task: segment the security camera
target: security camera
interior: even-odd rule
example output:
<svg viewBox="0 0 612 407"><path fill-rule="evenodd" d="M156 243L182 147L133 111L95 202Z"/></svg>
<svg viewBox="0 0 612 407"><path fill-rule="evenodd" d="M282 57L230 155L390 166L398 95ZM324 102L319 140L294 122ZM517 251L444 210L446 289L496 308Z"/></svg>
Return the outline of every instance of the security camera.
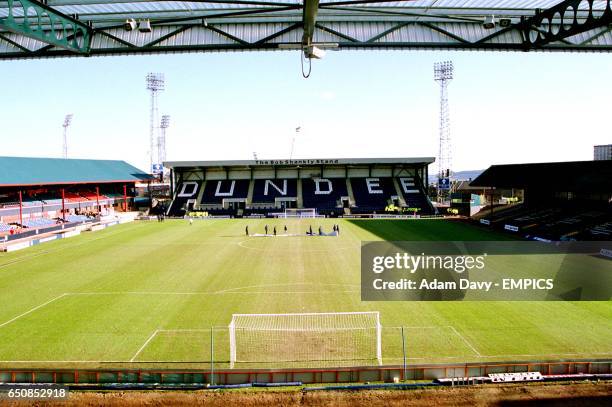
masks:
<svg viewBox="0 0 612 407"><path fill-rule="evenodd" d="M138 24L138 28L140 32L144 32L148 33L152 31L150 20L140 20Z"/></svg>
<svg viewBox="0 0 612 407"><path fill-rule="evenodd" d="M483 28L486 29L494 29L496 24L494 15L490 15L492 16L486 16L483 22Z"/></svg>
<svg viewBox="0 0 612 407"><path fill-rule="evenodd" d="M126 31L131 31L135 29L136 29L137 25L136 20L132 18L128 19L127 19L124 24L124 27Z"/></svg>
<svg viewBox="0 0 612 407"><path fill-rule="evenodd" d="M499 25L502 27L510 27L512 23L512 20L509 18L500 18L499 21Z"/></svg>

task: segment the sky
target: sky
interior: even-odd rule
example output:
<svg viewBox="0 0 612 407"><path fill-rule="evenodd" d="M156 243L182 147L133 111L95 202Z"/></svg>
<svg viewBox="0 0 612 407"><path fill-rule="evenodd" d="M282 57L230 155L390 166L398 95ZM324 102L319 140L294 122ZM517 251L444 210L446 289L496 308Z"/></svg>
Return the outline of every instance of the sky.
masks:
<svg viewBox="0 0 612 407"><path fill-rule="evenodd" d="M323 60L314 61L310 78L302 78L299 53L295 51L275 52L213 53L7 61L0 61L0 155L58 157L62 154L62 123L67 112L75 115L69 131L69 158L122 159L144 170L149 168L149 94L144 83L147 72L164 72L167 88L159 96L160 114L172 115L167 135L167 160L203 160L252 159L254 151L260 159L289 158L296 127L302 127L296 137L293 158L331 158L434 157L438 154L439 86L433 79L433 62L453 60L456 76L449 86L449 97L453 156L452 167L454 171L484 169L493 164L584 160L593 159L593 145L611 143L612 54L580 53L457 52L427 51L329 51Z"/></svg>

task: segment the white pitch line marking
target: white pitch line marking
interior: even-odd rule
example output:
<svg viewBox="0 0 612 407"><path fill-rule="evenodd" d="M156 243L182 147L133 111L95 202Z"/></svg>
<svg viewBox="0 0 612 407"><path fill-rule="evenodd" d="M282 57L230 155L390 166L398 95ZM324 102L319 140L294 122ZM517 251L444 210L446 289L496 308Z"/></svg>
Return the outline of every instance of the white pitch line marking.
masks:
<svg viewBox="0 0 612 407"><path fill-rule="evenodd" d="M31 313L51 303L62 298L67 295L69 294L65 293L64 293L48 301L29 310L5 322L1 324L0 323L0 328L1 328L13 322L18 319Z"/></svg>
<svg viewBox="0 0 612 407"><path fill-rule="evenodd" d="M213 292L217 294L252 288L260 288L277 287L298 286L302 285L315 286L339 286L356 287L360 287L360 285L354 284L327 283L317 283L304 282L300 283L282 283L264 284L247 286L239 287L235 287L217 291Z"/></svg>
<svg viewBox="0 0 612 407"><path fill-rule="evenodd" d="M130 362L134 362L134 361L136 358L144 349L149 343L157 334L159 331L160 330L155 330L152 334L138 350L130 360Z"/></svg>
<svg viewBox="0 0 612 407"><path fill-rule="evenodd" d="M166 292L144 291L140 292L136 291L118 291L114 292L71 292L66 294L73 295L92 295L90 296L97 295L195 295L214 294L211 292Z"/></svg>
<svg viewBox="0 0 612 407"><path fill-rule="evenodd" d="M359 285L351 284L329 283L311 283L306 282L302 283L290 283L268 284L256 285L230 288L216 291L171 292L169 291L120 291L98 292L70 292L65 295L209 295L232 294L285 294L300 293L307 294L311 293L315 294L326 293L332 294L337 293L355 293L360 291L358 290L324 291L304 291L306 290L298 291L236 291L254 288L289 287L294 286L327 287L341 286L350 287L360 287Z"/></svg>
<svg viewBox="0 0 612 407"><path fill-rule="evenodd" d="M210 332L210 328L195 328L191 329L162 329L158 330L159 333L170 332L180 332L178 333L185 332Z"/></svg>
<svg viewBox="0 0 612 407"><path fill-rule="evenodd" d="M359 293L359 290L343 290L339 291L254 291L220 292L112 292L90 293L68 293L68 295L249 295L272 294L350 294Z"/></svg>
<svg viewBox="0 0 612 407"><path fill-rule="evenodd" d="M359 290L343 290L339 291L249 291L239 292L241 291L233 292L225 292L219 293L215 292L209 294L218 295L228 295L247 294L245 295L254 294L338 294L355 293L359 293Z"/></svg>
<svg viewBox="0 0 612 407"><path fill-rule="evenodd" d="M468 340L456 330L454 326L451 325L447 326L450 327L465 343L474 353L480 357L481 356L482 356Z"/></svg>
<svg viewBox="0 0 612 407"><path fill-rule="evenodd" d="M383 327L383 329L386 328L391 329L389 328L398 329L402 329L400 328L409 329L438 329L447 327L445 326L396 326L394 327Z"/></svg>

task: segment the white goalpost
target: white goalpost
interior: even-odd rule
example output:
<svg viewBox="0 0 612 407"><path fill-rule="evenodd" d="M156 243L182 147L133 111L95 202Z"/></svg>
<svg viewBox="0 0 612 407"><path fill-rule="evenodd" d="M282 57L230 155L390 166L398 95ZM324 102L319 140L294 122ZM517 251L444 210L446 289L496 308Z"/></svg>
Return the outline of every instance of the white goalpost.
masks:
<svg viewBox="0 0 612 407"><path fill-rule="evenodd" d="M382 364L381 326L379 312L336 312L332 313L249 314L233 314L229 327L230 351L230 365L232 369L236 363L273 363L280 364L295 363L306 364L310 362L326 362L340 364L357 363L370 364L375 363Z"/></svg>
<svg viewBox="0 0 612 407"><path fill-rule="evenodd" d="M317 212L315 208L286 208L283 214L282 212L279 217L286 218L313 218L317 217Z"/></svg>

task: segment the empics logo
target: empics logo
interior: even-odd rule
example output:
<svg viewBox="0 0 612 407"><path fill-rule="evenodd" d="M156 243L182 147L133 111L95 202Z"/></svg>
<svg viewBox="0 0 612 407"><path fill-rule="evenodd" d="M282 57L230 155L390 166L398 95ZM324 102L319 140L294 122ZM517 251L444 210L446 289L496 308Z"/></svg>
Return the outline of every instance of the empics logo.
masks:
<svg viewBox="0 0 612 407"><path fill-rule="evenodd" d="M480 256L462 255L453 256L429 255L422 253L416 256L405 253L397 253L393 256L379 256L373 257L372 266L372 271L377 274L382 273L387 270L405 270L413 274L419 270L450 269L458 273L462 273L473 269L480 270L485 269L485 263L486 253Z"/></svg>

